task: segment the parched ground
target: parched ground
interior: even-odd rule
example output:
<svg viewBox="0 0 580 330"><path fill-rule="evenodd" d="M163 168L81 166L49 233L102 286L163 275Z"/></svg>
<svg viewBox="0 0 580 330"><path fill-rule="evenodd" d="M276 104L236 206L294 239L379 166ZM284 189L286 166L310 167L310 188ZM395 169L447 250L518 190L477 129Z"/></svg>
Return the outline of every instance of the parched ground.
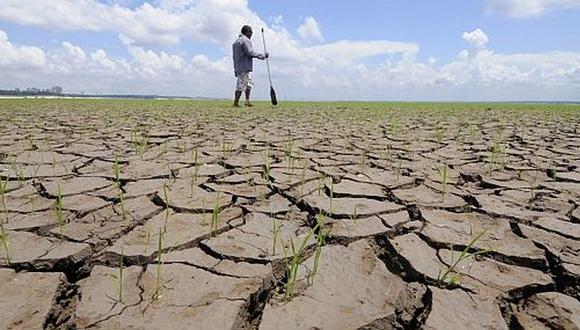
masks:
<svg viewBox="0 0 580 330"><path fill-rule="evenodd" d="M21 100L0 102L0 329L525 329L580 329L580 105L293 103L274 110L264 104L252 109L232 109L226 102Z"/></svg>

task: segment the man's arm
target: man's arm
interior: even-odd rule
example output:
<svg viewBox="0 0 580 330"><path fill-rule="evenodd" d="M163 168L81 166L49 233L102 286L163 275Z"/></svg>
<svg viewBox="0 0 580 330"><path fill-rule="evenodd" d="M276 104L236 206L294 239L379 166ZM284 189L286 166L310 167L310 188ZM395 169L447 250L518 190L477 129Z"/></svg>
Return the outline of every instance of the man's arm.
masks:
<svg viewBox="0 0 580 330"><path fill-rule="evenodd" d="M253 48L250 40L244 40L243 47L244 52L248 57L261 59L262 60L266 58L266 56L260 53L256 52Z"/></svg>

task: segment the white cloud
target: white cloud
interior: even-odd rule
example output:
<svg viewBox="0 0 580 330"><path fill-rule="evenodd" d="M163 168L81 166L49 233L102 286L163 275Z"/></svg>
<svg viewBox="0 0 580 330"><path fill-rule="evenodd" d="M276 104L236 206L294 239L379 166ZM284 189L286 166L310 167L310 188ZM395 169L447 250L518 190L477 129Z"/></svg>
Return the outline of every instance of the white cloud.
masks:
<svg viewBox="0 0 580 330"><path fill-rule="evenodd" d="M580 9L580 0L487 0L486 5L488 12L498 13L512 17L521 18L539 16L547 12L557 10Z"/></svg>
<svg viewBox="0 0 580 330"><path fill-rule="evenodd" d="M232 72L231 66L232 60L228 57L224 57L220 60L215 61L211 61L206 55L202 54L197 54L192 59L192 63L195 68L208 72L212 72L220 74L224 74Z"/></svg>
<svg viewBox="0 0 580 330"><path fill-rule="evenodd" d="M279 14L281 15L274 16L276 17L271 17L271 21L274 26L283 26L284 24L284 20L283 15Z"/></svg>
<svg viewBox="0 0 580 330"><path fill-rule="evenodd" d="M13 45L8 39L7 35L4 31L0 30L0 68L17 69L42 68L45 64L45 55L42 49L35 47L31 47L23 46L21 47Z"/></svg>
<svg viewBox="0 0 580 330"><path fill-rule="evenodd" d="M301 38L307 41L322 41L323 39L322 33L320 29L317 21L312 17L307 17L304 22L297 30L297 31Z"/></svg>
<svg viewBox="0 0 580 330"><path fill-rule="evenodd" d="M69 30L112 31L131 39L138 45L166 45L177 44L184 38L194 41L223 43L230 40L234 36L242 25L247 22L261 26L266 25L248 7L247 0L199 0L195 1L181 0L177 1L161 0L158 7L146 2L134 9L115 3L103 3L96 0L75 1L71 0L31 0L24 2L17 0L3 0L0 9L0 19L18 24L52 29Z"/></svg>
<svg viewBox="0 0 580 330"><path fill-rule="evenodd" d="M111 60L105 51L101 49L100 49L90 54L90 58L94 64L96 64L101 67L112 72L115 72L117 68L117 65L114 60Z"/></svg>
<svg viewBox="0 0 580 330"><path fill-rule="evenodd" d="M69 62L76 63L82 63L84 62L86 58L86 54L81 48L74 45L69 42L62 42L62 45L66 58Z"/></svg>
<svg viewBox="0 0 580 330"><path fill-rule="evenodd" d="M103 4L93 0L76 1L54 0L49 11L43 2L35 0L25 6L19 1L3 0L0 17L16 23L53 29L109 31L117 34L128 55L110 55L106 49L88 50L65 41L52 49L12 45L5 33L0 32L0 75L8 77L0 81L0 88L13 88L4 84L17 82L21 87L61 85L68 91L145 94L188 95L227 97L232 93L234 82L231 57L231 44L243 24L251 24L257 32L264 25L272 58L271 63L273 78L280 98L309 99L492 100L579 99L580 73L580 52L551 52L531 54L499 54L488 48L489 37L479 29L461 35L469 44L468 49L459 51L456 58L446 63L429 58L424 62L419 59L419 44L384 40L343 40L330 43L306 46L285 29L282 16L270 19L273 24L269 27L249 8L247 0L160 0L130 8L120 4L130 0L113 0ZM162 46L182 42L209 42L223 51L219 56L211 58L204 54L190 55L176 47ZM253 67L256 84L255 96L265 98L268 92L264 63L257 61ZM261 49L261 39L258 33L253 43L256 49ZM68 17L72 13L79 16Z"/></svg>
<svg viewBox="0 0 580 330"><path fill-rule="evenodd" d="M347 63L356 60L378 55L401 54L408 56L414 56L419 50L419 46L415 44L410 43L387 41L351 41L344 40L333 43L306 48L310 52L317 58L340 63Z"/></svg>
<svg viewBox="0 0 580 330"><path fill-rule="evenodd" d="M484 49L489 41L488 37L482 30L478 28L473 31L469 32L464 32L462 36L464 40L465 40L473 47L477 49Z"/></svg>

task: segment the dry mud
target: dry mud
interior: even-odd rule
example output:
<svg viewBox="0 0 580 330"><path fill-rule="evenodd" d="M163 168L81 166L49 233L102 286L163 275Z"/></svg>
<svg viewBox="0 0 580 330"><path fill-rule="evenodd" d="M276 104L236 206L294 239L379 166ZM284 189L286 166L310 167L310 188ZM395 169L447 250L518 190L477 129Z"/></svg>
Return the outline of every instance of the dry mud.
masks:
<svg viewBox="0 0 580 330"><path fill-rule="evenodd" d="M2 187L0 250L0 329L467 329L580 329L580 109L576 107L521 106L510 108L467 105L414 106L337 104L295 105L278 110L262 108L235 110L206 103L189 103L20 101L1 103L0 175ZM298 262L295 277L289 271L293 259ZM292 245L301 255L293 257Z"/></svg>

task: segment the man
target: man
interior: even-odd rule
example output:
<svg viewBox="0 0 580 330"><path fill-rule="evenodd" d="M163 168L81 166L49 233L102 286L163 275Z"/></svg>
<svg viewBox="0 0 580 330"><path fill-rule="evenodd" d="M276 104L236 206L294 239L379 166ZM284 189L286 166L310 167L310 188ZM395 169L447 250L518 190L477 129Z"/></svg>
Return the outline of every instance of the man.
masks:
<svg viewBox="0 0 580 330"><path fill-rule="evenodd" d="M246 100L245 105L249 107L254 106L250 101L250 95L253 84L250 74L253 70L253 58L257 58L263 60L269 57L269 53L262 54L255 52L252 47L251 38L253 33L252 28L248 25L244 25L241 30L239 37L233 44L233 54L234 70L237 81L235 94L234 107L240 107L239 102L242 94L244 91Z"/></svg>

